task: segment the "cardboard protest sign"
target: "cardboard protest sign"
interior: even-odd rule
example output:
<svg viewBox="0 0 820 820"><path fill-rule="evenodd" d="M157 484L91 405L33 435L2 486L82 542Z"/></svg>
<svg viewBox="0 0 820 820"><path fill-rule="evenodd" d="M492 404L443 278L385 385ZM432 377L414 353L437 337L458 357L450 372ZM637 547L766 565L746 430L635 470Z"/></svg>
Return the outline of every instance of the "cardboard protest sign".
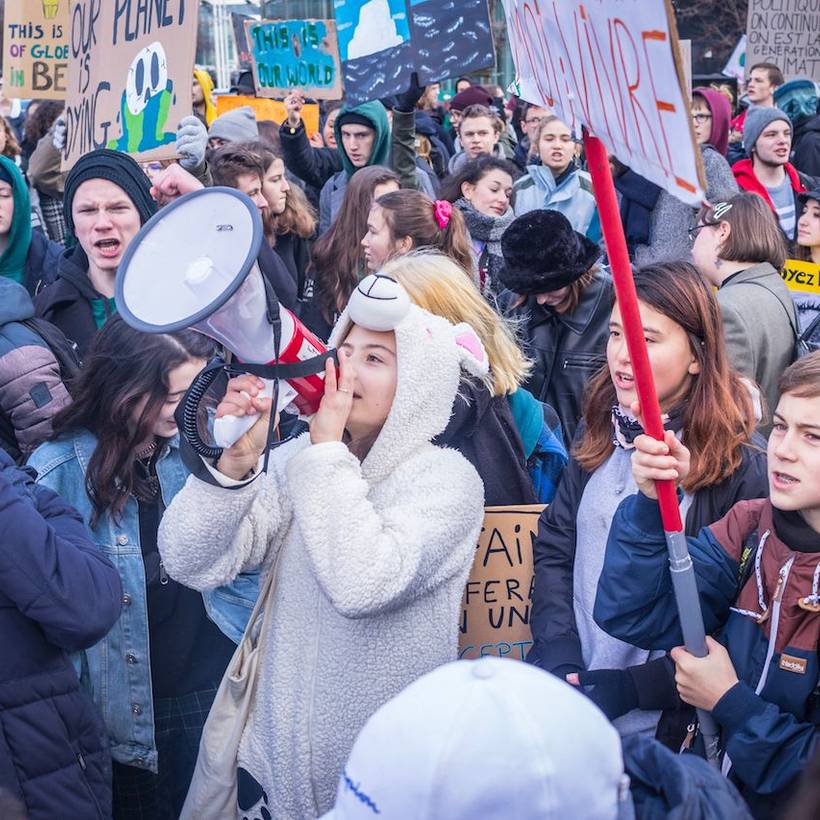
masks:
<svg viewBox="0 0 820 820"><path fill-rule="evenodd" d="M672 12L665 0L553 0L549 4L532 0L504 0L508 31L522 99L550 108L578 134L585 125L621 162L695 208L704 198L705 180L691 120L688 95L681 72L677 32Z"/></svg>
<svg viewBox="0 0 820 820"><path fill-rule="evenodd" d="M346 98L349 104L354 105L402 92L409 87L412 73L417 71L422 85L495 65L495 55L487 0L461 0L444 3L439 0L335 0L334 4Z"/></svg>
<svg viewBox="0 0 820 820"><path fill-rule="evenodd" d="M7 97L26 99L56 99L61 100L65 98L68 74L69 34L69 0L6 0L4 12L3 65L4 92Z"/></svg>
<svg viewBox="0 0 820 820"><path fill-rule="evenodd" d="M240 95L225 95L216 97L217 116L239 107L249 106L254 109L257 120L268 120L273 121L281 125L287 118L287 113L284 105L281 101ZM315 134L319 129L320 112L318 104L305 104L302 109L301 114L308 136Z"/></svg>
<svg viewBox="0 0 820 820"><path fill-rule="evenodd" d="M316 99L340 99L342 95L342 83L335 24L334 20L265 20L244 22L257 96L282 98L297 87L307 96Z"/></svg>
<svg viewBox="0 0 820 820"><path fill-rule="evenodd" d="M770 62L780 67L787 80L800 76L820 80L820 3L809 0L749 0L748 7L746 51L745 65L749 67L760 62Z"/></svg>
<svg viewBox="0 0 820 820"><path fill-rule="evenodd" d="M807 261L792 259L787 259L781 273L783 279L787 286L792 292L812 295L820 297L820 265Z"/></svg>
<svg viewBox="0 0 820 820"><path fill-rule="evenodd" d="M533 580L533 547L537 534L539 516L544 508L543 504L505 507L487 507L473 566L463 597L459 641L459 658L470 659L491 655L523 660L532 643L529 623Z"/></svg>
<svg viewBox="0 0 820 820"><path fill-rule="evenodd" d="M70 0L70 55L66 112L66 143L63 153L62 169L70 168L82 154L98 148L108 148L129 153L141 161L173 158L177 124L192 112L191 86L197 35L199 4L184 0L164 0L160 3L137 0Z"/></svg>

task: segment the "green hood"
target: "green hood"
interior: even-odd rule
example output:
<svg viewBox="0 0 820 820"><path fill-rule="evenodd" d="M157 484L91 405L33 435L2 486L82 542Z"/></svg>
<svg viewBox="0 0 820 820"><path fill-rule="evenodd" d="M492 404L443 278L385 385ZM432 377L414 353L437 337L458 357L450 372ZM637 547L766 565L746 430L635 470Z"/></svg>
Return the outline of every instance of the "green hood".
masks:
<svg viewBox="0 0 820 820"><path fill-rule="evenodd" d="M376 132L373 149L367 165L388 165L390 153L390 129L386 111L383 105L378 101L371 101L355 107L344 106L334 125L334 131L344 170L349 179L357 169L351 162L347 156L343 146L339 121L344 113L352 111L369 120Z"/></svg>
<svg viewBox="0 0 820 820"><path fill-rule="evenodd" d="M20 284L23 283L26 261L30 246L32 229L31 224L31 205L27 186L21 173L14 162L6 157L0 155L0 164L11 177L13 181L13 198L14 210L11 228L7 236L8 242L5 250L0 257L0 275L7 277Z"/></svg>

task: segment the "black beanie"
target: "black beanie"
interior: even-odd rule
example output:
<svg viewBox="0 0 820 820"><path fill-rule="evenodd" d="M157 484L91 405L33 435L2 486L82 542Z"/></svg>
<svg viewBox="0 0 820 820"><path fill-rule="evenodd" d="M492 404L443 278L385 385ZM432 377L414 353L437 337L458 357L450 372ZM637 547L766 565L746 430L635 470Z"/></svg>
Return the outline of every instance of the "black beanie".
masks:
<svg viewBox="0 0 820 820"><path fill-rule="evenodd" d="M565 215L553 210L534 210L516 218L503 233L501 241L504 265L499 279L506 289L520 295L533 295L558 290L577 280L596 263L602 254L598 245L574 230Z"/></svg>
<svg viewBox="0 0 820 820"><path fill-rule="evenodd" d="M68 230L74 234L74 226L72 215L73 200L79 186L84 182L94 179L104 179L117 185L128 195L140 215L141 225L157 212L157 205L150 193L150 181L135 160L127 154L107 149L98 149L82 155L69 172L66 179L63 202L65 219Z"/></svg>
<svg viewBox="0 0 820 820"><path fill-rule="evenodd" d="M367 127L375 131L376 129L374 123L365 116L353 110L346 110L339 114L337 118L337 125L340 129L341 126L346 124L351 125L355 124Z"/></svg>

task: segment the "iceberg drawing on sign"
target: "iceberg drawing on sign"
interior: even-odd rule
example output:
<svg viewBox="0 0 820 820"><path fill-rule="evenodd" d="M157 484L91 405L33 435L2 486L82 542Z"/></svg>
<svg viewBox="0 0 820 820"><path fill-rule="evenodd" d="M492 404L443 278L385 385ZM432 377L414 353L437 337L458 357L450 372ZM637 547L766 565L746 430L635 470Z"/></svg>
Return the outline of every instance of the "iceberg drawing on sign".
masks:
<svg viewBox="0 0 820 820"><path fill-rule="evenodd" d="M396 20L400 18L406 22L406 14L404 10L404 3L396 4L394 0L366 0L358 6L358 22L345 24L339 20L339 6L337 2L337 21L341 30L353 26L352 37L346 44L346 53L342 53L342 60L354 60L399 46L409 39L409 31L400 31ZM349 2L344 4L348 13L354 12L354 7L358 4ZM397 5L402 10L398 13L391 7Z"/></svg>

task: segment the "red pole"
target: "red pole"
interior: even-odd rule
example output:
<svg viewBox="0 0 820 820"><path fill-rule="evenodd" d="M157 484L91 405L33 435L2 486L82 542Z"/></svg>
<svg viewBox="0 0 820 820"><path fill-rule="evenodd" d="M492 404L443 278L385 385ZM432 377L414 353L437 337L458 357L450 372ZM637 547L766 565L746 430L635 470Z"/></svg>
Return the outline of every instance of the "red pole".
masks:
<svg viewBox="0 0 820 820"><path fill-rule="evenodd" d="M584 128L584 143L614 284L641 409L643 427L647 434L659 440L663 440L664 430L641 321L635 287L616 194L606 148L599 138L592 136ZM658 481L657 486L658 500L665 532L682 532L683 528L674 481Z"/></svg>

